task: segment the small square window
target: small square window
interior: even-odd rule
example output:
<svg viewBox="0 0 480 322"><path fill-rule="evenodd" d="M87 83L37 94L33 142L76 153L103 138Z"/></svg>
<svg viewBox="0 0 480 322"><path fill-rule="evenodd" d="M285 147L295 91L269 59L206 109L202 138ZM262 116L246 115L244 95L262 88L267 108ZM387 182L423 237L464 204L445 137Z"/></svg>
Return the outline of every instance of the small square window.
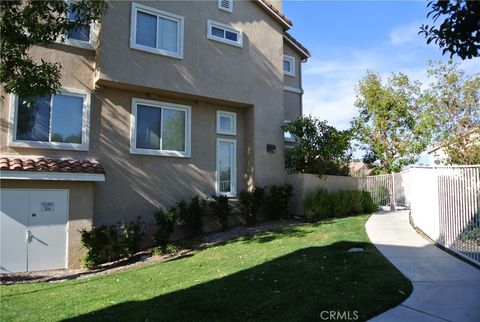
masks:
<svg viewBox="0 0 480 322"><path fill-rule="evenodd" d="M284 54L283 63L283 70L285 75L291 76L295 76L295 58L291 56L285 55Z"/></svg>
<svg viewBox="0 0 480 322"><path fill-rule="evenodd" d="M223 111L217 111L217 134L232 135L236 135L236 113Z"/></svg>

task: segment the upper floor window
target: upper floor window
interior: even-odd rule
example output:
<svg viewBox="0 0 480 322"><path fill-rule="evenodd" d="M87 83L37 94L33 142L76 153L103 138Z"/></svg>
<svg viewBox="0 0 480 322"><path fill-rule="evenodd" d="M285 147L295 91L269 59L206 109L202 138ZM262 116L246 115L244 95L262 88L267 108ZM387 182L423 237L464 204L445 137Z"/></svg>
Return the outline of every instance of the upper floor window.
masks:
<svg viewBox="0 0 480 322"><path fill-rule="evenodd" d="M283 61L283 70L285 75L294 76L295 76L295 58L291 56L285 55L284 54Z"/></svg>
<svg viewBox="0 0 480 322"><path fill-rule="evenodd" d="M134 98L132 102L131 143L130 153L138 154L185 157L190 157L191 127L191 108L188 106L163 102Z"/></svg>
<svg viewBox="0 0 480 322"><path fill-rule="evenodd" d="M74 29L69 31L65 36L65 44L66 44L78 47L90 49L94 49L96 41L94 38L96 38L94 27L95 25L94 23L90 23L89 25L78 27ZM72 21L77 20L78 16L81 12L77 11L69 10L68 19ZM70 5L74 1L67 1Z"/></svg>
<svg viewBox="0 0 480 322"><path fill-rule="evenodd" d="M233 27L210 20L208 20L207 25L208 29L208 33L207 38L213 40L240 47L244 46L243 45L243 38L242 31L233 28Z"/></svg>
<svg viewBox="0 0 480 322"><path fill-rule="evenodd" d="M15 95L12 96L12 104L11 123L9 137L9 145L14 146L23 147L75 150L88 150L89 107L90 103L90 94L86 92L73 90L62 89L57 94L38 97L33 104L26 104L23 99Z"/></svg>
<svg viewBox="0 0 480 322"><path fill-rule="evenodd" d="M236 113L223 111L217 111L217 133L219 134L232 135L236 135Z"/></svg>
<svg viewBox="0 0 480 322"><path fill-rule="evenodd" d="M183 17L135 3L132 3L131 41L131 47L137 49L177 58L183 58L183 41L184 19Z"/></svg>
<svg viewBox="0 0 480 322"><path fill-rule="evenodd" d="M233 0L218 0L218 8L225 11L229 12L233 12Z"/></svg>

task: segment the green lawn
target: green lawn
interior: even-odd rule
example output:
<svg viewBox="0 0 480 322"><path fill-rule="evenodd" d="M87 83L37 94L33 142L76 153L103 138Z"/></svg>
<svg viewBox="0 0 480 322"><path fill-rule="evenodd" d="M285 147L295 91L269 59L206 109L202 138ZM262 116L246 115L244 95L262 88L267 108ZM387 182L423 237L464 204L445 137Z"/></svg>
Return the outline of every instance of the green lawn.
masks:
<svg viewBox="0 0 480 322"><path fill-rule="evenodd" d="M364 228L368 215L363 215L315 224L289 228L238 239L221 245L197 252L187 257L162 263L149 265L123 272L84 280L5 286L1 287L1 305L0 317L2 321L73 320L170 321L303 321L320 320L321 311L358 311L361 321L374 316L402 302L411 292L411 284L370 244ZM366 251L357 253L348 253L350 247L363 247Z"/></svg>

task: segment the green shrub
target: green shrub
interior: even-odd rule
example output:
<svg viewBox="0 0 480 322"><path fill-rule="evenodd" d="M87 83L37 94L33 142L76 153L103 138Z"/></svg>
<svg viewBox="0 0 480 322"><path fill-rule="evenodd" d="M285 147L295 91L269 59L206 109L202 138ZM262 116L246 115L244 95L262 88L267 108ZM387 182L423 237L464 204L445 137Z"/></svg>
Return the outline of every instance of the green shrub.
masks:
<svg viewBox="0 0 480 322"><path fill-rule="evenodd" d="M171 207L167 212L160 208L154 215L156 222L157 229L154 236L155 241L159 246L164 251L168 245L170 240L170 236L174 230L174 224L177 216L176 211L177 211L175 207Z"/></svg>
<svg viewBox="0 0 480 322"><path fill-rule="evenodd" d="M362 201L363 213L372 213L378 210L378 208L376 204L373 201L371 194L367 191L361 191L362 197Z"/></svg>
<svg viewBox="0 0 480 322"><path fill-rule="evenodd" d="M256 219L259 212L263 205L265 194L265 189L258 187L253 187L255 188L251 191L244 190L240 192L239 198L243 214L245 218L247 225L253 225L256 223Z"/></svg>
<svg viewBox="0 0 480 322"><path fill-rule="evenodd" d="M140 242L144 239L145 235L144 226L144 221L139 217L137 217L136 220L129 223L123 223L119 224L118 240L119 242L119 252L118 257L130 257L140 250Z"/></svg>
<svg viewBox="0 0 480 322"><path fill-rule="evenodd" d="M217 216L222 228L223 231L227 230L229 226L228 221L229 218L231 214L231 207L229 203L229 200L227 196L213 196L211 197L215 200L210 203L211 210L212 208L214 215L216 215Z"/></svg>
<svg viewBox="0 0 480 322"><path fill-rule="evenodd" d="M126 224L110 225L92 226L92 230L80 229L81 241L82 245L86 248L87 252L82 259L82 266L91 269L96 267L100 264L124 257L130 257L138 251L140 242L144 238L145 234L143 229L144 223L139 217L135 221Z"/></svg>
<svg viewBox="0 0 480 322"><path fill-rule="evenodd" d="M357 191L353 190L347 191L341 191L329 192L323 188L317 188L307 194L304 200L304 207L305 217L307 221L314 222L325 218L334 217L344 217L350 215L365 213L371 213L377 210L376 206L373 202L370 193L363 191Z"/></svg>
<svg viewBox="0 0 480 322"><path fill-rule="evenodd" d="M203 226L203 218L205 214L206 210L206 201L202 200L197 196L194 196L188 203L183 200L177 204L177 215L181 223L185 224L190 231L193 237L198 237L202 236L203 232L202 230Z"/></svg>
<svg viewBox="0 0 480 322"><path fill-rule="evenodd" d="M175 254L179 252L179 251L178 247L174 244L173 243L169 243L164 246L166 247L157 247L152 250L152 255L155 256L160 256L170 254Z"/></svg>
<svg viewBox="0 0 480 322"><path fill-rule="evenodd" d="M268 218L273 219L286 218L291 217L290 200L292 196L293 192L293 187L287 183L283 185L272 185L268 187L268 192L266 193L264 205L266 214L267 214Z"/></svg>
<svg viewBox="0 0 480 322"><path fill-rule="evenodd" d="M307 221L314 222L332 216L332 205L330 195L326 189L321 188L317 188L307 194L304 201L304 210Z"/></svg>

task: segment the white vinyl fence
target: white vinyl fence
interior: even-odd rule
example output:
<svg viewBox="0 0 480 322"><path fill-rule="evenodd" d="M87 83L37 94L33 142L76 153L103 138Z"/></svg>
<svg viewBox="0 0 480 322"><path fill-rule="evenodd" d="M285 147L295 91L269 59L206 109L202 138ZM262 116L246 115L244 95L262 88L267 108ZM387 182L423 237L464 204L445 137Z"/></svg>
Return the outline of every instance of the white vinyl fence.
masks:
<svg viewBox="0 0 480 322"><path fill-rule="evenodd" d="M452 166L448 167L442 167L426 168L422 167L409 169L410 180L408 197L411 201L410 205L411 213L414 224L432 239L445 247L474 262L480 263L480 166Z"/></svg>

